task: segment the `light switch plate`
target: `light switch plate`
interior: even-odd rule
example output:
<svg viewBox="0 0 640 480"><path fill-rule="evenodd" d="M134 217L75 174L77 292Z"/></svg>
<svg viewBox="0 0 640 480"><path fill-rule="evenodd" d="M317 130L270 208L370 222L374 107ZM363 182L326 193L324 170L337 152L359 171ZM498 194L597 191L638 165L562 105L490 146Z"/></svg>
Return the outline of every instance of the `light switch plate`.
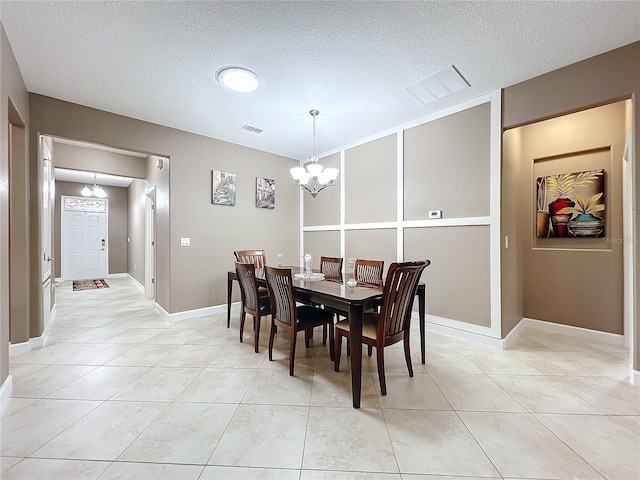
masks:
<svg viewBox="0 0 640 480"><path fill-rule="evenodd" d="M180 245L183 246L190 246L190 238L181 238L180 241Z"/></svg>
<svg viewBox="0 0 640 480"><path fill-rule="evenodd" d="M429 219L441 219L442 215L442 211L440 210L437 210L433 211L429 211L428 216Z"/></svg>

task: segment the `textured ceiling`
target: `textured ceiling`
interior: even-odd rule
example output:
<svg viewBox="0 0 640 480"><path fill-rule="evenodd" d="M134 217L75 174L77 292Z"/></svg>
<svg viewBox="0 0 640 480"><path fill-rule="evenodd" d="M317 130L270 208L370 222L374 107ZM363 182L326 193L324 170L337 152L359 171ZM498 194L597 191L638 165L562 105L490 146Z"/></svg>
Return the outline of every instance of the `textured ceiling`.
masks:
<svg viewBox="0 0 640 480"><path fill-rule="evenodd" d="M609 50L640 40L640 2L502 2L413 1L409 2L324 2L308 1L286 2L157 2L145 1L107 2L15 1L1 0L0 16L29 91L299 159L311 154L311 107L321 110L317 122L317 150L321 153L416 119L443 108ZM404 88L453 64L472 87L424 106L407 94ZM265 84L257 93L242 95L229 92L215 82L215 71L226 65L246 66L259 74ZM265 130L259 135L240 130L245 123Z"/></svg>

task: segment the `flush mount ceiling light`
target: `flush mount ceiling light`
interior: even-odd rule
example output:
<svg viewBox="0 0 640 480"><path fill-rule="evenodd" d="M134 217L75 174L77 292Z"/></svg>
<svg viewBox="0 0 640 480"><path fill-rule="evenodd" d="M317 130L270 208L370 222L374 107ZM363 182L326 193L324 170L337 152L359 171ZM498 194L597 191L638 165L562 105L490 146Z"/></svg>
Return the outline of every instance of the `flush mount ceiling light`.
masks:
<svg viewBox="0 0 640 480"><path fill-rule="evenodd" d="M290 172L296 184L305 189L315 198L318 193L328 187L333 185L340 171L336 168L324 168L318 161L318 157L316 154L316 139L315 126L316 116L319 115L319 111L314 109L309 112L313 119L313 149L310 161L305 168L301 166L290 169Z"/></svg>
<svg viewBox="0 0 640 480"><path fill-rule="evenodd" d="M255 73L247 69L239 67L227 67L218 71L216 75L217 81L223 86L233 91L241 93L250 93L256 91L260 85L260 79Z"/></svg>

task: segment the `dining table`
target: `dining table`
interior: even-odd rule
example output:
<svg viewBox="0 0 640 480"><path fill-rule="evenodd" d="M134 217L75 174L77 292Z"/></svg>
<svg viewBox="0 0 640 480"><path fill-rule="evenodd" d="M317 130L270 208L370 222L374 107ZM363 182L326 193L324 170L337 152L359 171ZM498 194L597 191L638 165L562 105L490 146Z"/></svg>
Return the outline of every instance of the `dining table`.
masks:
<svg viewBox="0 0 640 480"><path fill-rule="evenodd" d="M345 284L341 278L326 278L322 280L295 277L296 275L304 273L304 269L297 266L284 266L292 270L293 292L296 301L305 304L316 304L331 307L336 310L346 312L350 327L350 354L353 404L353 408L360 408L361 402L362 356L362 328L364 312L369 309L382 305L383 288L359 283L352 287ZM421 362L425 365L425 296L426 288L424 283L420 283L417 289L421 354ZM227 327L230 327L233 282L237 280L236 270L229 270L227 281ZM256 269L256 280L259 286L266 286L266 282L263 269Z"/></svg>

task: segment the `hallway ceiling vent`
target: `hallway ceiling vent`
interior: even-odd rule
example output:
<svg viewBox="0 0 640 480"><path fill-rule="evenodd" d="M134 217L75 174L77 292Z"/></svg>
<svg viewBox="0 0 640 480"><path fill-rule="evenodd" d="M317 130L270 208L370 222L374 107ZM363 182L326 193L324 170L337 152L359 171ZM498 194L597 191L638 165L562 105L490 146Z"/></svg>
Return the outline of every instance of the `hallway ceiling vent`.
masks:
<svg viewBox="0 0 640 480"><path fill-rule="evenodd" d="M451 66L404 89L417 100L424 105L441 98L470 87L469 83L465 80L454 66Z"/></svg>
<svg viewBox="0 0 640 480"><path fill-rule="evenodd" d="M263 129L249 125L250 124L246 124L240 128L242 129L240 130L244 130L252 133L259 134L263 132Z"/></svg>

